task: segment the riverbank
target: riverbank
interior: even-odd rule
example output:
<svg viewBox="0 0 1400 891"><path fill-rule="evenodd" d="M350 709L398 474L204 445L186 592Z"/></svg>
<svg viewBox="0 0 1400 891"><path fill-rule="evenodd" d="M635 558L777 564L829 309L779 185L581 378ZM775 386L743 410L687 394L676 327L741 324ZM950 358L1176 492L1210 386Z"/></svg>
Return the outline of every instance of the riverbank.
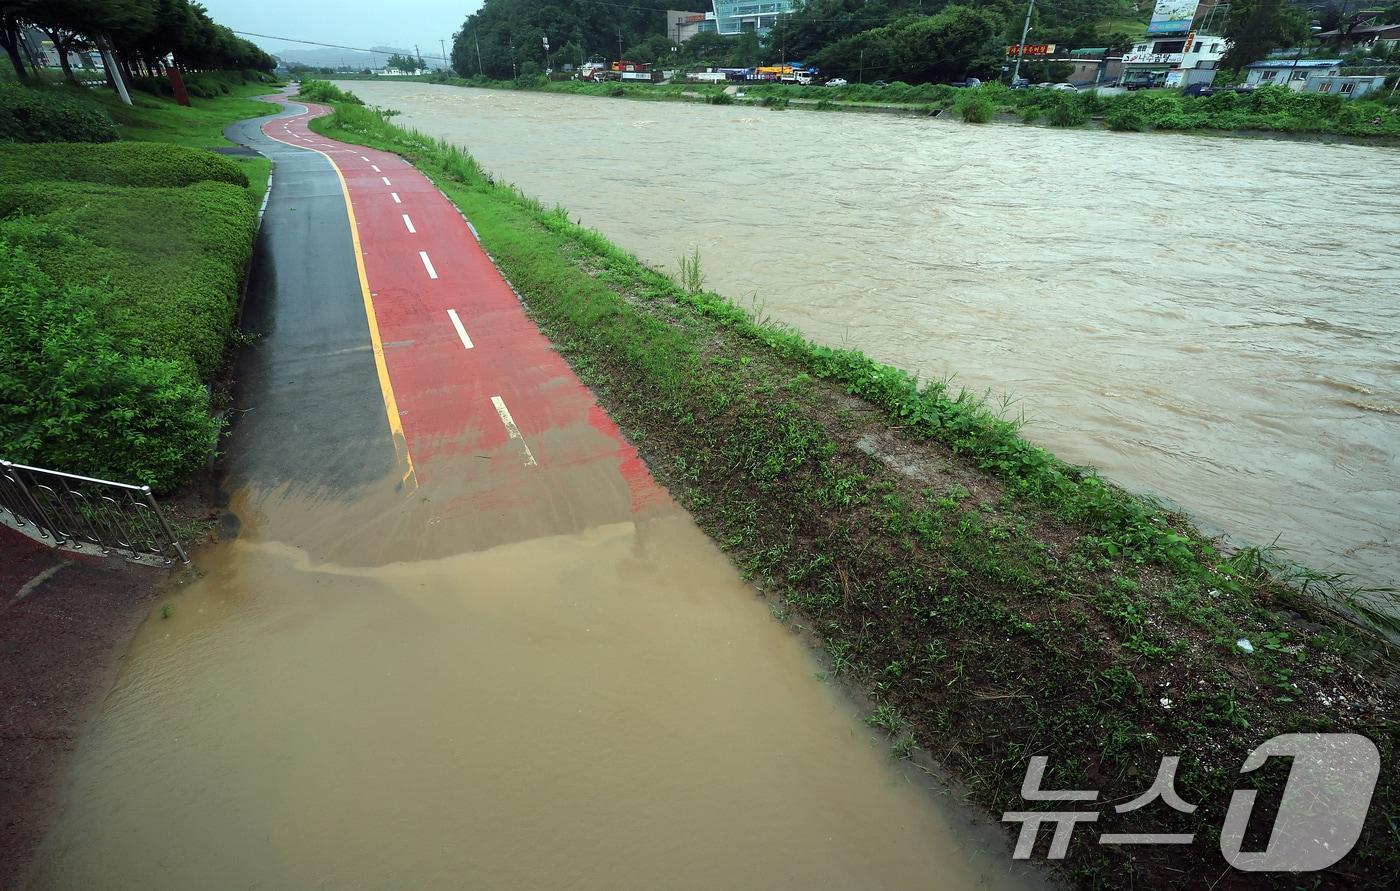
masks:
<svg viewBox="0 0 1400 891"><path fill-rule="evenodd" d="M159 569L111 559L63 552L0 525L0 704L0 815L0 850L0 888L21 888L32 855L47 829L58 795L54 785L90 719L102 693L111 687L123 652L168 575Z"/></svg>
<svg viewBox="0 0 1400 891"><path fill-rule="evenodd" d="M1390 648L1319 610L1316 603L1267 574L1265 554L1252 549L1227 560L1191 526L1038 449L980 403L939 384L925 386L860 354L813 345L787 330L762 323L704 287L698 256L676 282L508 186L493 183L462 151L398 129L364 108L342 106L312 127L340 139L400 153L435 180L466 215L535 318L627 432L658 477L767 596L773 613L819 641L835 676L873 698L870 723L889 731L894 754L926 750L993 812L1024 809L1019 789L1030 755L1049 756L1048 788L1100 788L1105 799L1131 798L1150 785L1160 755L1183 756L1176 789L1201 808L1174 830L1200 833L1189 849L1124 851L1076 834L1067 871L1085 886L1129 877L1148 884L1215 880L1224 868L1213 841L1246 752L1275 733L1348 728L1370 735L1390 758L1397 696ZM1362 842L1332 879L1393 873L1397 865L1382 814L1395 808L1396 782L1384 776ZM1263 786L1277 793L1283 777L1272 777ZM1229 872L1219 887L1245 883ZM1097 829L1122 819L1105 812Z"/></svg>
<svg viewBox="0 0 1400 891"><path fill-rule="evenodd" d="M1116 96L1100 96L1094 91L1011 90L997 83L970 90L939 84L825 87L770 83L739 85L600 83L572 81L464 79L437 75L372 79L376 81L402 81L444 84L453 86L555 93L648 101L677 101L748 105L776 110L793 109L890 114L924 117L950 114L973 123L1023 123L1059 127L1251 137L1304 137L1366 145L1400 145L1400 99L1347 101L1342 96L1294 93L1280 88L1263 88L1250 95L1222 93L1209 97L1186 97L1173 90L1140 91ZM352 76L337 75L338 79L355 80Z"/></svg>

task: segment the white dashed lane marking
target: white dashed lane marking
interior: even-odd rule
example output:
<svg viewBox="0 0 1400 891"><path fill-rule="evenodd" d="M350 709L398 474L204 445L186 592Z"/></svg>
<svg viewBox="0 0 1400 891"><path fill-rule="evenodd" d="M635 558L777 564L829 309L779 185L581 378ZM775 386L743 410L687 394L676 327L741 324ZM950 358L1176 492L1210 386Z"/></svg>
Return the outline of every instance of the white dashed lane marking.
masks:
<svg viewBox="0 0 1400 891"><path fill-rule="evenodd" d="M432 279L437 279L438 276L426 251L420 251L419 254L423 264L431 280Z"/></svg>
<svg viewBox="0 0 1400 891"><path fill-rule="evenodd" d="M474 345L467 333L455 309L446 310L461 341L466 349L473 349Z"/></svg>
<svg viewBox="0 0 1400 891"><path fill-rule="evenodd" d="M499 396L492 396L491 400L498 414L510 437L518 441L524 451L525 465L530 466L537 466L537 462L525 441L504 402Z"/></svg>

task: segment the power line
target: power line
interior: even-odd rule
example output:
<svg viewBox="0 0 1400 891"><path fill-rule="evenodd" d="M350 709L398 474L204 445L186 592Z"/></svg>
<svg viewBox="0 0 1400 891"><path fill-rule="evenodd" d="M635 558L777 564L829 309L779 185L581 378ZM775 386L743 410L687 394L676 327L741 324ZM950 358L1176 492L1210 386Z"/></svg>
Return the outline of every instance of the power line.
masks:
<svg viewBox="0 0 1400 891"><path fill-rule="evenodd" d="M257 37L315 46L370 53L377 55L392 55L407 51L395 50L391 51L335 44L259 33L234 30L235 34L252 37ZM433 56L429 55L419 57L422 58L450 62L450 59L440 56Z"/></svg>

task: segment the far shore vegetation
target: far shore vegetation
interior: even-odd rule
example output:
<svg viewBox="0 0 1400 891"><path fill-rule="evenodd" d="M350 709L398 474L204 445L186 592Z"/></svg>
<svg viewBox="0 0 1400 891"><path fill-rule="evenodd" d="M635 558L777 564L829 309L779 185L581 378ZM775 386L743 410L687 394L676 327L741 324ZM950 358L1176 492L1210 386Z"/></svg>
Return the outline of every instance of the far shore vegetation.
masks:
<svg viewBox="0 0 1400 891"><path fill-rule="evenodd" d="M1097 126L1119 131L1236 132L1251 131L1400 139L1400 98L1349 100L1337 94L1298 93L1279 87L1264 87L1247 94L1224 91L1205 97L1184 96L1180 90L1154 90L1107 96L1088 90L1065 92L1040 89L1013 90L996 82L970 89L941 84L851 85L832 87L769 83L740 84L736 91L721 85L681 84L590 83L573 80L548 80L541 74L501 81L473 77L466 79L438 73L413 77L372 77L376 81L419 81L467 87L526 90L650 101L690 101L715 103L720 95L729 95L722 103L750 104L778 110L861 111L884 109L924 115L951 113L971 123L987 123L1001 116L1007 121L1063 127ZM364 75L334 75L338 79L358 79Z"/></svg>

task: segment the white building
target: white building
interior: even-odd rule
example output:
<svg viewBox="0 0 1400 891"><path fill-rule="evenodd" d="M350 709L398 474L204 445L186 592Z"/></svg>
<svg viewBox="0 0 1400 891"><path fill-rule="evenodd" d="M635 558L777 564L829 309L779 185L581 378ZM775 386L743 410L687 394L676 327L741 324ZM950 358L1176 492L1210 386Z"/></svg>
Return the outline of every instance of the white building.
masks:
<svg viewBox="0 0 1400 891"><path fill-rule="evenodd" d="M1294 91L1302 91L1308 88L1309 79L1313 77L1336 77L1340 75L1343 62L1337 59L1267 59L1245 65L1247 73L1246 83L1255 86L1285 86Z"/></svg>
<svg viewBox="0 0 1400 891"><path fill-rule="evenodd" d="M1184 87L1196 83L1212 83L1229 42L1221 36L1190 31L1184 34L1148 35L1123 56L1123 81L1169 87Z"/></svg>

